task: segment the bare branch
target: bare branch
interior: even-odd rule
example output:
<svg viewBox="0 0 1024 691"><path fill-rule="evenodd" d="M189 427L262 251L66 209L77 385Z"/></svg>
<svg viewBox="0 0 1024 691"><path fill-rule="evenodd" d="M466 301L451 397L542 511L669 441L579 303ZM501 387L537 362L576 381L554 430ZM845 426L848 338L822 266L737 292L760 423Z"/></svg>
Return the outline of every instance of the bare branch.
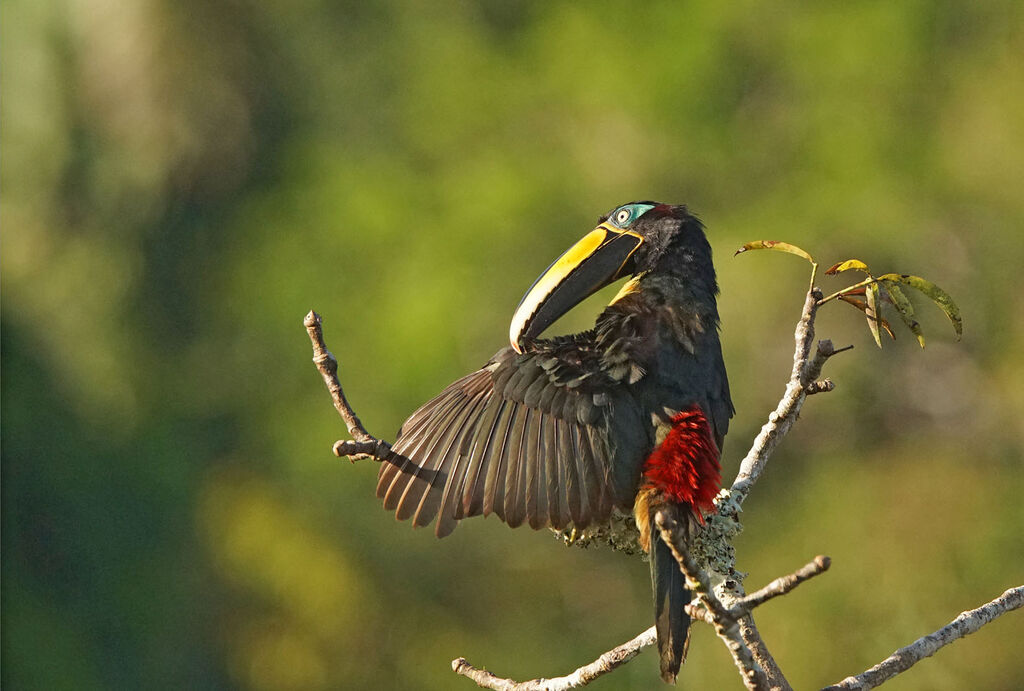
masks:
<svg viewBox="0 0 1024 691"><path fill-rule="evenodd" d="M729 496L737 505L741 504L763 471L768 459L781 439L786 435L798 416L810 386L815 383L825 362L836 352L830 340L819 341L815 354L811 358L811 347L815 337L814 322L821 294L817 289L812 289L806 296L804 307L794 335L796 345L792 372L784 394L777 407L770 415L741 464L739 472L729 492Z"/></svg>
<svg viewBox="0 0 1024 691"><path fill-rule="evenodd" d="M685 605L684 609L691 619L702 621L707 624L713 626L714 624L713 614L706 609L699 603L694 603L692 602Z"/></svg>
<svg viewBox="0 0 1024 691"><path fill-rule="evenodd" d="M675 519L663 510L656 513L656 522L661 538L670 549L686 577L687 586L711 615L712 622L716 632L726 645L732 655L746 687L752 691L767 691L770 687L765 673L755 660L741 633L738 621L733 612L723 605L712 590L708 576L693 560L686 550L681 528Z"/></svg>
<svg viewBox="0 0 1024 691"><path fill-rule="evenodd" d="M911 644L896 651L883 661L855 677L849 677L834 685L826 687L822 691L861 691L877 687L892 677L905 671L921 660L934 654L943 647L965 636L974 632L1003 614L1024 606L1024 586L1018 586L1004 592L1001 596L982 606L973 610L963 612L949 624L933 633L923 637Z"/></svg>
<svg viewBox="0 0 1024 691"><path fill-rule="evenodd" d="M764 671L768 681L768 688L772 691L793 691L791 686L761 637L750 610L733 610L738 615L738 622L742 638L749 648L755 660ZM722 594L730 597L732 602L739 602L745 597L742 586L737 579L727 579L720 587Z"/></svg>
<svg viewBox="0 0 1024 691"><path fill-rule="evenodd" d="M478 669L461 657L452 661L452 668L456 673L471 679L481 687L503 691L559 691L581 687L610 672L632 659L644 648L652 645L657 641L655 628L653 626L630 641L604 653L593 662L577 669L569 675L551 679L541 678L523 682L498 677L483 669Z"/></svg>
<svg viewBox="0 0 1024 691"><path fill-rule="evenodd" d="M837 352L830 340L820 340L812 358L811 353L815 337L814 322L822 294L814 285L814 272L812 271L811 286L807 294L802 312L794 334L795 346L792 371L784 393L776 408L769 416L740 465L739 471L730 489L719 496L716 503L723 517L737 520L743 502L763 472L769 459L780 441L788 432L798 417L804 401L809 394L832 389L831 382L817 382L825 362ZM768 688L789 691L791 687L761 637L751 614L748 610L738 619L740 635L768 679ZM733 594L740 603L747 597L738 578L733 581ZM725 574L735 573L733 552L725 549L729 563L722 564Z"/></svg>
<svg viewBox="0 0 1024 691"><path fill-rule="evenodd" d="M772 691L792 691L791 687L761 637L751 614L751 610L776 597L787 594L800 584L828 570L831 564L830 557L818 555L813 561L791 574L776 579L767 585L749 595L737 598L730 608L730 612L737 620L742 639L749 648L754 659L764 672L767 678L768 686ZM736 583L734 590L742 594L742 586Z"/></svg>
<svg viewBox="0 0 1024 691"><path fill-rule="evenodd" d="M786 576L778 578L760 589L738 600L732 607L738 611L744 610L748 611L778 596L787 594L800 584L828 570L831 564L830 557L819 555L812 561L800 569Z"/></svg>
<svg viewBox="0 0 1024 691"><path fill-rule="evenodd" d="M338 363L333 354L328 350L323 337L322 320L319 314L311 310L304 319L303 323L310 338L313 350L313 361L321 375L332 398L334 406L345 423L349 433L355 441L338 440L333 447L334 453L339 456L349 456L353 461L365 458L385 459L391 447L384 441L376 438L369 434L347 401L337 375Z"/></svg>
<svg viewBox="0 0 1024 691"><path fill-rule="evenodd" d="M797 346L793 356L793 370L781 398L739 466L739 470L727 496L739 507L758 480L775 448L797 420L808 394L835 388L828 380L816 383L826 359L849 348L836 349L829 340L820 340L812 358L811 345L814 341L814 321L822 293L813 287L807 294L794 337Z"/></svg>
<svg viewBox="0 0 1024 691"><path fill-rule="evenodd" d="M382 460L387 458L391 446L385 441L376 438L366 441L342 440L335 441L332 450L337 457L348 457L352 462L365 459Z"/></svg>
<svg viewBox="0 0 1024 691"><path fill-rule="evenodd" d="M744 641L749 647L755 660L764 671L767 678L769 691L793 691L793 690L778 664L767 648L754 621L752 614L748 613L738 620L741 635Z"/></svg>
<svg viewBox="0 0 1024 691"><path fill-rule="evenodd" d="M829 340L820 340L812 358L811 353L815 337L814 323L822 294L815 286L812 272L811 287L807 294L801 316L794 333L795 348L791 375L783 395L776 408L769 416L742 462L738 473L730 489L722 494L716 502L723 516L736 519L743 502L764 470L768 461L778 444L795 423L807 395L831 390L835 387L830 380L817 381L825 362L838 352ZM744 613L737 609L739 629L742 639L768 678L768 688L788 691L791 687L761 637L748 607ZM745 602L746 598L741 583L736 578L732 589L738 603ZM728 563L726 573L734 573L734 563Z"/></svg>
<svg viewBox="0 0 1024 691"><path fill-rule="evenodd" d="M808 396L820 393L832 392L835 388L835 385L830 378L826 378L826 379L814 382L809 385L804 393Z"/></svg>
<svg viewBox="0 0 1024 691"><path fill-rule="evenodd" d="M453 671L474 681L481 687L503 691L558 691L582 687L629 661L645 648L656 643L656 629L652 627L628 642L604 653L594 661L566 676L549 679L541 678L519 682L511 679L499 677L484 669L477 668L461 657L452 662ZM750 610L777 596L785 595L801 583L827 570L830 563L829 557L819 556L796 572L779 578L746 598L740 599L727 610L708 587L707 591L718 605L725 620L732 616L742 632L745 627L752 627L752 636L761 641L756 629L748 615ZM692 618L716 627L715 615L702 604L692 603L684 608ZM707 576L684 551L680 556L696 576L697 582L707 582ZM777 667L767 650L751 649L753 660L760 665L762 659L769 660L772 666ZM789 689L788 684L782 685L769 679L766 690ZM782 678L780 671L775 678Z"/></svg>

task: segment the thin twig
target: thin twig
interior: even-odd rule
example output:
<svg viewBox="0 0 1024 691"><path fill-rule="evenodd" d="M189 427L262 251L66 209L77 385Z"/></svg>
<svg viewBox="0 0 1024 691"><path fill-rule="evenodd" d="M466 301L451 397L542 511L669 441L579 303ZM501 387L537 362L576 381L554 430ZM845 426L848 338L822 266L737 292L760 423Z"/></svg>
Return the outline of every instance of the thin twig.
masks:
<svg viewBox="0 0 1024 691"><path fill-rule="evenodd" d="M310 338L313 350L313 360L324 381L331 396L334 406L345 423L349 433L354 441L339 440L333 447L334 453L339 456L349 456L353 461L365 458L385 459L390 448L387 442L376 438L369 434L347 401L337 375L338 363L333 354L328 350L323 337L322 320L319 314L311 310L304 319L303 323Z"/></svg>
<svg viewBox="0 0 1024 691"><path fill-rule="evenodd" d="M892 677L905 671L921 660L934 654L943 647L967 635L975 632L998 617L1008 612L1024 606L1024 585L1004 591L1001 596L982 606L973 610L963 612L950 623L942 628L898 650L878 664L858 675L849 677L834 685L826 687L822 691L861 691L877 687Z"/></svg>
<svg viewBox="0 0 1024 691"><path fill-rule="evenodd" d="M550 679L541 678L523 682L498 677L484 669L476 668L462 657L452 661L452 668L456 673L471 679L481 687L503 691L559 691L581 687L610 672L632 659L644 648L653 645L656 641L656 630L653 626L630 641L604 653L593 662L579 668L569 675Z"/></svg>
<svg viewBox="0 0 1024 691"><path fill-rule="evenodd" d="M823 380L813 382L805 389L805 395L808 396L820 393L832 392L836 388L834 383L831 379L827 378Z"/></svg>
<svg viewBox="0 0 1024 691"><path fill-rule="evenodd" d="M818 306L821 306L835 299L840 298L845 295L872 284L879 283L878 278L870 277L858 283L846 287L826 297L819 297Z"/></svg>
<svg viewBox="0 0 1024 691"><path fill-rule="evenodd" d="M788 593L802 583L828 570L831 564L830 557L819 555L815 559L793 573L776 579L767 585L735 602L731 607L737 611L750 610L763 604L769 600Z"/></svg>
<svg viewBox="0 0 1024 691"><path fill-rule="evenodd" d="M386 441L378 439L372 439L368 441L340 440L336 441L331 449L337 457L347 457L353 462L364 459L383 460L387 458L390 451L390 446Z"/></svg>
<svg viewBox="0 0 1024 691"><path fill-rule="evenodd" d="M804 582L827 571L831 565L831 560L828 556L818 555L813 560L794 572L776 579L753 593L733 599L729 607L732 616L738 619L770 600L788 593ZM713 615L702 608L689 604L687 611L693 618L712 623ZM735 594L735 586L730 594Z"/></svg>

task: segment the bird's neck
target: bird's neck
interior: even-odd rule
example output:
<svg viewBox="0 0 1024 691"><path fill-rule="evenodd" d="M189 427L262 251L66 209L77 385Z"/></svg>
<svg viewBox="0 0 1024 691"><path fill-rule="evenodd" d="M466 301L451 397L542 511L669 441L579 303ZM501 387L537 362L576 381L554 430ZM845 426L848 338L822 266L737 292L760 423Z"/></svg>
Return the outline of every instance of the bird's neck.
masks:
<svg viewBox="0 0 1024 691"><path fill-rule="evenodd" d="M635 288L648 309L662 307L679 316L699 320L705 328L714 329L718 324L717 296L718 286L711 258L710 246L705 243L698 246L686 245L669 247L656 262L653 269L638 277Z"/></svg>
<svg viewBox="0 0 1024 691"><path fill-rule="evenodd" d="M643 337L650 337L660 330L689 350L702 335L716 337L719 320L716 300L718 288L712 263L710 247L705 244L699 247L668 247L649 270L639 274L626 283L599 318L597 325L599 333L618 334L617 325L631 324L643 324ZM631 322L632 315L643 316L639 322Z"/></svg>

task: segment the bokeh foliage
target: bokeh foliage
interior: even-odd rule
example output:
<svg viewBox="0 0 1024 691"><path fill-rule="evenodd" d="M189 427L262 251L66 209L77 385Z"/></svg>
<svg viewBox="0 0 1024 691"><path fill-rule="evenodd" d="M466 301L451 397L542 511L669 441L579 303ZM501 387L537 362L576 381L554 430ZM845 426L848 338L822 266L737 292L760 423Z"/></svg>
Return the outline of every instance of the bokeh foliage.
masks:
<svg viewBox="0 0 1024 691"><path fill-rule="evenodd" d="M905 330L896 345L879 353L854 312L833 304L820 316L820 334L858 347L828 364L837 392L813 399L746 507L740 561L756 586L822 552L835 559L830 574L759 613L762 632L800 688L837 680L1019 582L1024 571L1024 366L1024 302L1017 298L1024 255L1024 5L1013 0L826 3L429 2L6 0L1 12L3 439L2 680L5 688L453 688L447 661L458 655L518 678L565 672L651 624L646 565L603 550L567 550L546 534L475 519L442 542L394 521L373 500L374 468L340 464L328 451L342 429L311 363L301 318L318 308L351 398L370 430L389 437L411 409L502 346L511 310L536 274L612 205L643 198L687 203L707 221L722 283L723 336L738 414L726 446L727 475L783 389L806 276L803 266L780 257L730 258L743 241L789 239L822 257L858 256L881 273L897 269L932 278L956 297L965 317L965 339L956 345L934 306L916 298L918 320L936 322L923 352ZM1024 617L1011 615L924 664L892 689L1020 688ZM724 649L701 627L682 677L692 688L730 688L737 683ZM652 687L658 665L647 653L596 688ZM587 327L600 302L591 301L558 328Z"/></svg>

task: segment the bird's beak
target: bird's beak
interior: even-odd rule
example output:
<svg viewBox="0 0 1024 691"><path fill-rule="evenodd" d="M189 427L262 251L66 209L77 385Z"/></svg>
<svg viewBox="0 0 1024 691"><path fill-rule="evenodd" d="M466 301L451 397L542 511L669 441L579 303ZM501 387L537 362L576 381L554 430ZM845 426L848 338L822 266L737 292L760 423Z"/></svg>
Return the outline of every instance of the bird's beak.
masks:
<svg viewBox="0 0 1024 691"><path fill-rule="evenodd" d="M624 231L606 222L599 225L559 257L534 283L522 299L513 316L509 334L512 347L521 354L521 343L524 338L535 338L570 309L598 290L624 275L628 260L643 242L643 237L632 231Z"/></svg>

